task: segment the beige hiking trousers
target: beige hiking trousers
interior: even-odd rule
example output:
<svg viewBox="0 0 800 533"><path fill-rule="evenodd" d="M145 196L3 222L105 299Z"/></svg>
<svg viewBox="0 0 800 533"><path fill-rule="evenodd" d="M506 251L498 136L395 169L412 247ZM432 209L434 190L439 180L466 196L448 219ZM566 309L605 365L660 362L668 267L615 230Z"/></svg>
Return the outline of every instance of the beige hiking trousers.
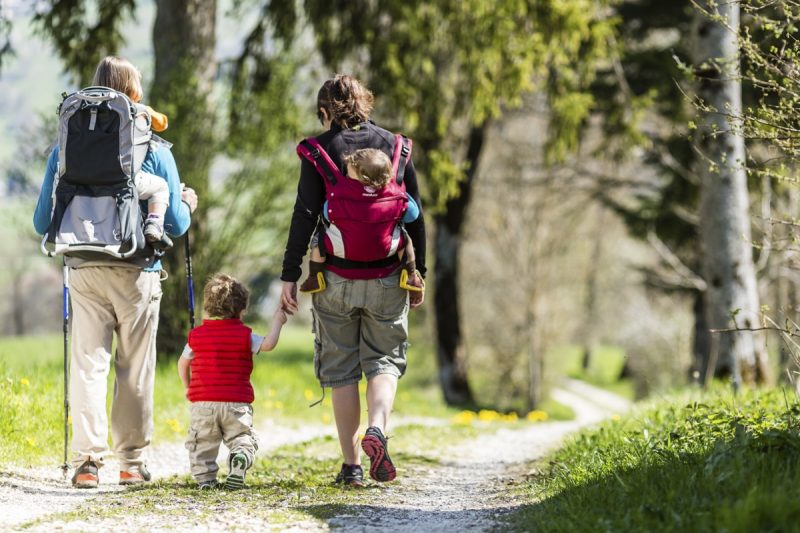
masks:
<svg viewBox="0 0 800 533"><path fill-rule="evenodd" d="M255 454L258 448L258 438L253 426L253 410L251 405L247 403L201 401L192 403L190 407L190 429L185 445L189 452L191 472L199 484L216 479L219 468L217 461L220 444L224 443L230 451L229 458L236 453L243 453L247 458L248 469L253 463Z"/></svg>
<svg viewBox="0 0 800 533"><path fill-rule="evenodd" d="M115 379L111 412L111 433L114 450L123 471L143 463L143 449L149 445L153 430L153 389L156 361L156 335L161 297L160 274L122 266L73 268L69 270L70 296L72 304L71 335L70 403L73 435L72 439L73 465L77 467L86 460L93 460L100 465L108 453L108 424L106 408L107 380L110 366L113 333L117 333L117 344L114 356Z"/></svg>

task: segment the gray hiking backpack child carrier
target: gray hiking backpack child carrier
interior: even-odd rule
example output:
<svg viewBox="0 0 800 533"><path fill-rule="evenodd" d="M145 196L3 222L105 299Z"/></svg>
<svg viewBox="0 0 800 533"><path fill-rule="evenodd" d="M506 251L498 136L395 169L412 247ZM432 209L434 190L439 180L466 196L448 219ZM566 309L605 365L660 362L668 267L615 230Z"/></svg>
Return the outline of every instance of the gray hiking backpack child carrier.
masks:
<svg viewBox="0 0 800 533"><path fill-rule="evenodd" d="M146 243L142 228L146 212L142 211L134 184L134 178L140 170L152 142L158 138L151 133L150 116L124 94L106 87L89 87L64 97L59 109L58 145L59 149L58 173L55 177L53 211L50 225L41 242L41 250L48 256L63 255L84 260L124 260L136 262L162 255Z"/></svg>

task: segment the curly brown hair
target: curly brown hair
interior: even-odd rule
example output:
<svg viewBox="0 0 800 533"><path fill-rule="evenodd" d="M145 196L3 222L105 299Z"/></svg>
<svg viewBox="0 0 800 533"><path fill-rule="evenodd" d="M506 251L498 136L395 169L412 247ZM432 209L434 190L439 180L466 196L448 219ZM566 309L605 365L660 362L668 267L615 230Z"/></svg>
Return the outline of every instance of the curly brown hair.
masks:
<svg viewBox="0 0 800 533"><path fill-rule="evenodd" d="M224 319L233 318L239 318L246 309L249 301L249 292L247 288L234 278L226 274L218 273L210 277L204 288L204 310L207 316Z"/></svg>
<svg viewBox="0 0 800 533"><path fill-rule="evenodd" d="M332 120L345 128L349 128L368 120L373 109L374 98L373 93L354 77L344 74L337 74L334 78L327 80L319 90L317 98L317 109L324 108L328 113Z"/></svg>
<svg viewBox="0 0 800 533"><path fill-rule="evenodd" d="M371 148L366 148L357 150L345 156L344 160L348 167L351 167L355 174L351 176L366 185L379 189L384 188L392 176L392 163L388 156L383 152L377 149Z"/></svg>

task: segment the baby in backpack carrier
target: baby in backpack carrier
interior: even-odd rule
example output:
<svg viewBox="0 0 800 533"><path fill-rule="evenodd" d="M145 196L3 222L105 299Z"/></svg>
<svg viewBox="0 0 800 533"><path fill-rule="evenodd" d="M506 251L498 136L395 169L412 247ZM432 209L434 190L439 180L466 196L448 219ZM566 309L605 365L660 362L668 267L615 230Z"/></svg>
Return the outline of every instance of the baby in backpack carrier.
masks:
<svg viewBox="0 0 800 533"><path fill-rule="evenodd" d="M345 157L348 177L358 181L364 185L379 190L385 187L393 175L392 163L389 157L382 151L372 148L358 149ZM326 258L320 245L320 232L315 232L310 243L311 251L309 265L309 277L300 285L299 290L306 293L316 293L325 290L326 286L324 275ZM401 226L406 242L404 249L397 252L400 259L405 259L404 270L401 274L400 286L411 291L420 291L424 289L424 281L416 268L415 255L412 240ZM404 224L412 222L419 217L419 207L412 197L407 194L408 206L402 220ZM328 221L328 203L326 199L322 209L322 216Z"/></svg>
<svg viewBox="0 0 800 533"><path fill-rule="evenodd" d="M136 127L140 130L146 130L149 121L151 131L162 132L168 128L168 117L145 105L139 104L143 94L141 82L141 75L137 68L124 58L109 56L101 60L96 70L93 82L96 86L117 88L124 87L123 91L141 110L136 117ZM172 247L172 242L164 230L164 216L169 205L169 190L167 181L156 175L140 171L134 178L134 183L139 199L147 201L148 213L143 229L145 238L150 245L159 249L166 249Z"/></svg>

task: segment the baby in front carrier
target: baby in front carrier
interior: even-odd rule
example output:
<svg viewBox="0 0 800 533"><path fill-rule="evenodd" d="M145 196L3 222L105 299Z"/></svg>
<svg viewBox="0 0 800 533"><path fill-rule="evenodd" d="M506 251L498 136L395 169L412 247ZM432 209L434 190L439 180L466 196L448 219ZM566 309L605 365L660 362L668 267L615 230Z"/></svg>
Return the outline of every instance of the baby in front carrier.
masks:
<svg viewBox="0 0 800 533"><path fill-rule="evenodd" d="M95 85L106 87L125 87L124 93L141 109L136 118L136 127L141 130L146 130L146 120L150 120L150 129L156 132L163 132L168 126L167 116L139 103L142 98L141 73L128 61L120 57L107 56L98 65L94 80ZM172 246L172 242L164 230L164 216L169 204L169 192L168 183L161 177L141 171L134 178L134 185L139 198L148 202L148 215L143 228L145 239L155 248L164 249Z"/></svg>
<svg viewBox="0 0 800 533"><path fill-rule="evenodd" d="M347 169L347 177L358 181L365 186L380 190L386 186L393 175L392 162L384 152L374 148L358 149L344 157ZM317 231L312 238L310 245L311 251L309 265L309 277L300 285L299 290L306 293L316 293L325 290L326 286L323 273L325 269L325 256L320 245L320 235ZM415 255L412 241L403 228L403 233L406 243L404 249L399 251L398 255L401 260L405 257L404 273L401 277L401 286L405 289L413 291L421 291L425 284L416 269ZM415 221L419 215L419 207L411 196L406 193L408 205L401 221L405 224ZM328 222L328 203L326 199L322 209L322 215Z"/></svg>
<svg viewBox="0 0 800 533"><path fill-rule="evenodd" d="M204 288L204 310L207 318L189 333L188 342L178 362L178 370L190 403L190 429L186 444L190 456L191 470L201 489L210 489L217 486L216 478L219 467L216 461L220 445L223 441L230 451L228 459L229 473L225 483L225 489L238 489L244 486L245 473L252 465L258 445L257 436L252 426L254 392L250 380L253 364L253 356L262 351L271 351L277 345L282 327L288 318L280 307L275 311L271 330L266 337L258 336L240 320L248 307L249 291L239 282L226 274L215 274Z"/></svg>

